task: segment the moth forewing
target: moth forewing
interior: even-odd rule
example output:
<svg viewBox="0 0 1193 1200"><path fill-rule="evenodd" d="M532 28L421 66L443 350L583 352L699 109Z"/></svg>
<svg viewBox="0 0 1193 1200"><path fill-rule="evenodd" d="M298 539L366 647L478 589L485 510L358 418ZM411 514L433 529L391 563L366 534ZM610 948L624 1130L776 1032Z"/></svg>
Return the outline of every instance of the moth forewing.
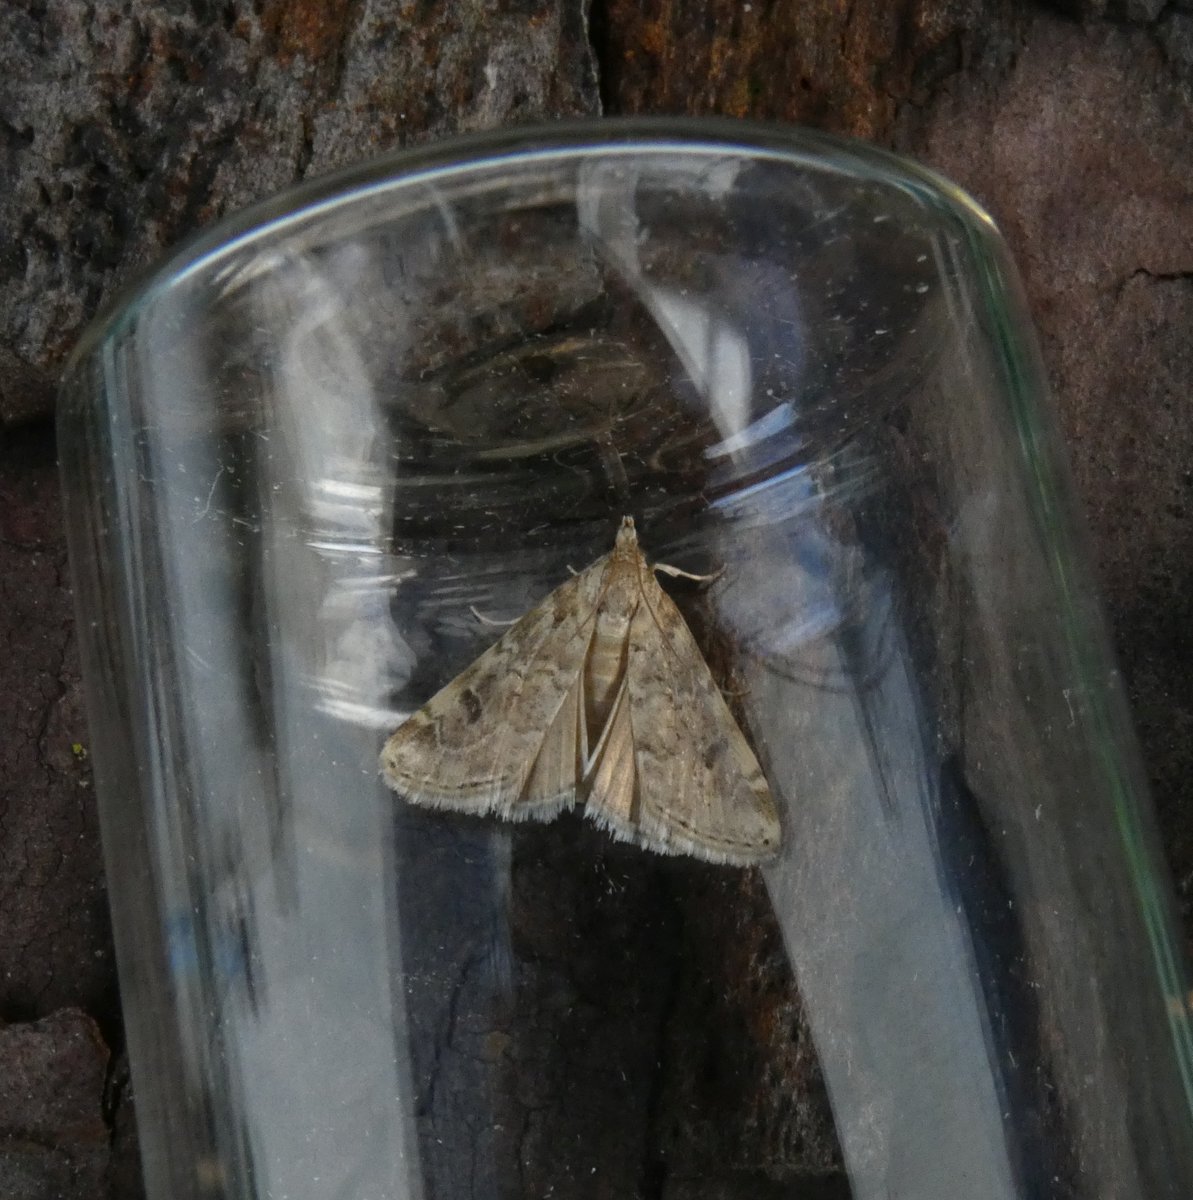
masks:
<svg viewBox="0 0 1193 1200"><path fill-rule="evenodd" d="M586 800L585 814L620 840L638 841L637 818L637 770L633 734L629 718L627 681L624 675L604 729L588 763L582 783L582 790Z"/></svg>
<svg viewBox="0 0 1193 1200"><path fill-rule="evenodd" d="M574 772L568 790L554 796L547 794L540 774L532 791L527 786L549 735L566 738L566 732L555 725L555 717L574 693L587 650L603 566L604 559L561 585L404 723L386 742L380 758L385 781L412 804L478 814L495 813L508 819L547 819L574 800Z"/></svg>
<svg viewBox="0 0 1193 1200"><path fill-rule="evenodd" d="M548 817L574 801L576 781L586 758L583 704L582 672L578 672L544 738L526 783L519 807L527 816Z"/></svg>
<svg viewBox="0 0 1193 1200"><path fill-rule="evenodd" d="M733 718L681 614L657 582L639 549L632 519L626 517L611 553L557 588L397 730L384 746L380 760L385 781L413 804L513 819L550 819L563 808L583 802L586 815L615 836L663 853L682 853L715 862L748 865L772 856L780 846L780 827L773 799L753 752Z"/></svg>
<svg viewBox="0 0 1193 1200"><path fill-rule="evenodd" d="M674 603L651 576L643 578L643 600L631 629L627 674L629 710L634 732L640 802L639 819L642 843L673 853L686 853L718 862L749 864L772 856L779 848L780 828L775 805L755 757L735 721L691 633Z"/></svg>

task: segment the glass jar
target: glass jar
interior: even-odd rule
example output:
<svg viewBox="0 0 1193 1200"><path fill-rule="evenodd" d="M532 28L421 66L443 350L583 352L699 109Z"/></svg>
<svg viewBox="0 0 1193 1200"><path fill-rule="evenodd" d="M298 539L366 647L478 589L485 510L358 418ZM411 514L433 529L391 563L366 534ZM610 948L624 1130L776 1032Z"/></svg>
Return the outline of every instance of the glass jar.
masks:
<svg viewBox="0 0 1193 1200"><path fill-rule="evenodd" d="M1091 580L1037 354L1014 270L987 214L945 180L879 150L806 132L736 123L610 120L464 139L388 157L296 189L223 223L177 254L86 334L61 393L61 454L101 818L146 1176L156 1200L843 1197L883 1200L1193 1195L1188 988L1136 748ZM529 778L547 745L560 783L541 806ZM453 682L492 644L482 688ZM654 575L641 556L704 578ZM596 781L615 752L620 783Z"/></svg>

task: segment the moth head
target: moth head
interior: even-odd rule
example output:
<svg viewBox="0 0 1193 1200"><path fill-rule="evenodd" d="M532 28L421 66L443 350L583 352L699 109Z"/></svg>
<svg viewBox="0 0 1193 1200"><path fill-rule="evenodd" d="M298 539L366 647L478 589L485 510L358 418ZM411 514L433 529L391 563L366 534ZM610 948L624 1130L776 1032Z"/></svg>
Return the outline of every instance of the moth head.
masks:
<svg viewBox="0 0 1193 1200"><path fill-rule="evenodd" d="M636 547L637 543L634 520L631 516L624 516L616 539L616 548L625 549L631 547Z"/></svg>

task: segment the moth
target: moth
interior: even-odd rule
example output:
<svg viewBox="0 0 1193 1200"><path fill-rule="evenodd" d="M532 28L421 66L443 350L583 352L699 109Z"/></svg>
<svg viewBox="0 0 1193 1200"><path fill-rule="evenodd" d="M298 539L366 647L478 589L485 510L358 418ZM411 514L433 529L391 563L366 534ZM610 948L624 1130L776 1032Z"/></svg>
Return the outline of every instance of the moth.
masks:
<svg viewBox="0 0 1193 1200"><path fill-rule="evenodd" d="M632 517L624 517L612 551L559 586L390 736L380 755L386 783L412 804L513 820L548 820L573 805L614 837L666 854L685 854L716 863L751 865L776 854L782 837L775 803L756 758L733 717L683 617L655 579L655 571L676 569L649 565L640 550Z"/></svg>

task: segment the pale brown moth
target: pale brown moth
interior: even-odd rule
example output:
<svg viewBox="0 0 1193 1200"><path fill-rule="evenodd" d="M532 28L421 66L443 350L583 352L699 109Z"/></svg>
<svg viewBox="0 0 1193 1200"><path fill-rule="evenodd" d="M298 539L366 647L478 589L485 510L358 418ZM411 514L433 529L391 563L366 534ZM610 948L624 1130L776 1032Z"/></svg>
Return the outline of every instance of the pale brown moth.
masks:
<svg viewBox="0 0 1193 1200"><path fill-rule="evenodd" d="M749 865L773 856L780 844L780 827L775 804L760 768L677 607L658 584L651 569L639 547L632 518L625 517L612 551L561 585L407 721L386 742L380 758L385 782L408 801L421 806L520 820L549 820L563 809L582 803L585 814L617 839L635 842L656 852L689 855L712 862Z"/></svg>

